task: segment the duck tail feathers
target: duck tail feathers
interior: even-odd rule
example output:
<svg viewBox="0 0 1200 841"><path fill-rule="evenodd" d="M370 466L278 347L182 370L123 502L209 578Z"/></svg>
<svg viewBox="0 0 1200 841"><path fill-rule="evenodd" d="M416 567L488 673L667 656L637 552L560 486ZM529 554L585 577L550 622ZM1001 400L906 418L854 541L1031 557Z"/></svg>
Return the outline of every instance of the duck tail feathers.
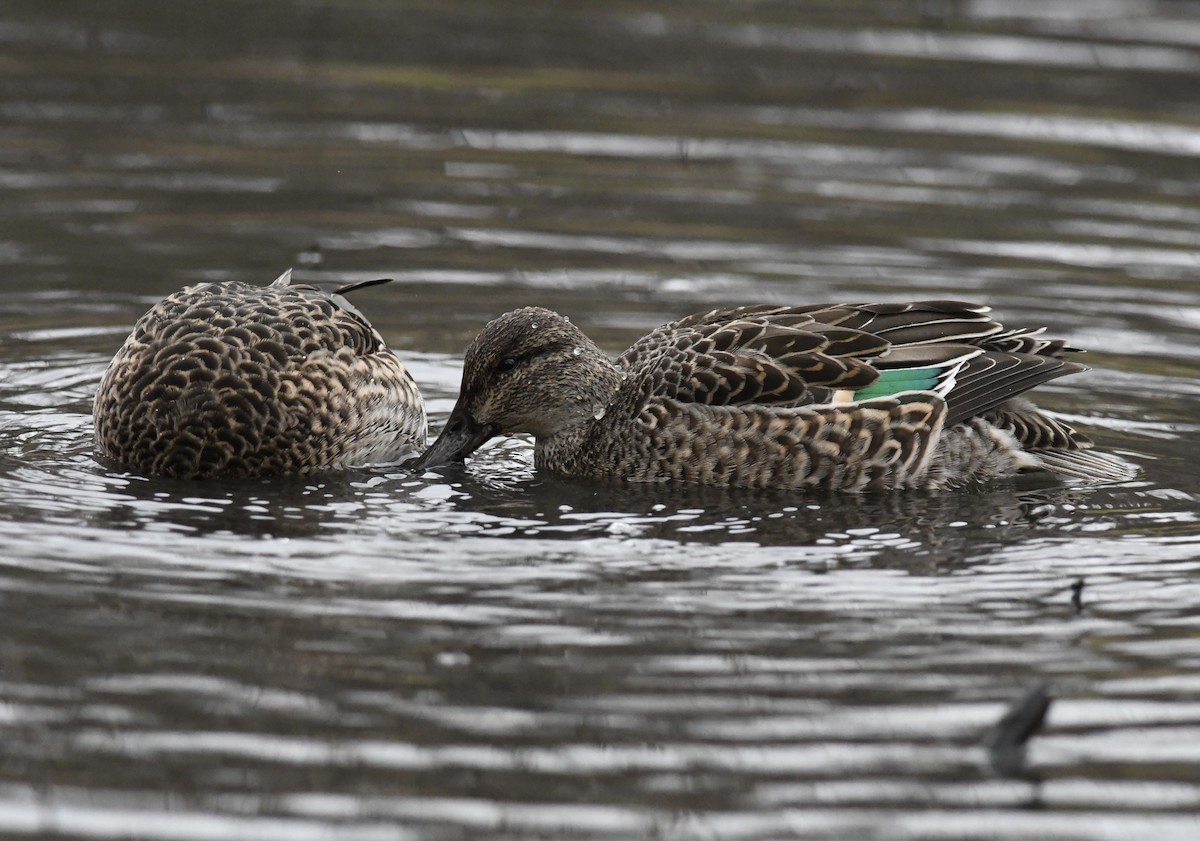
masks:
<svg viewBox="0 0 1200 841"><path fill-rule="evenodd" d="M1140 473L1137 467L1113 455L1096 452L1088 449L1072 450L1056 450L1036 450L1029 452L1044 469L1059 476L1093 482L1118 482L1131 480Z"/></svg>

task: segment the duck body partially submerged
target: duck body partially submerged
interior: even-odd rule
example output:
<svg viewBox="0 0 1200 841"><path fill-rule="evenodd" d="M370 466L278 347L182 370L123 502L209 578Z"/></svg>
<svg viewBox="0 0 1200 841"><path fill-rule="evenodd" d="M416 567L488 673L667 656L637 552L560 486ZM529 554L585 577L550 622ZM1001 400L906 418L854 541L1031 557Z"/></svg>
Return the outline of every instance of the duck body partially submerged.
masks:
<svg viewBox="0 0 1200 841"><path fill-rule="evenodd" d="M235 282L204 283L182 289L154 306L139 321L104 373L95 398L92 418L100 456L124 468L148 474L190 478L298 473L398 460L424 441L426 430L424 403L411 375L370 323L341 296L355 285L330 294L312 286L292 285L289 271L267 287Z"/></svg>
<svg viewBox="0 0 1200 841"><path fill-rule="evenodd" d="M988 307L953 301L922 301L913 303L735 307L699 313L656 328L613 361L564 316L535 306L506 313L487 325L466 351L461 393L444 431L417 464L425 469L465 458L495 434L531 433L536 438L536 467L564 475L605 477L642 482L676 481L740 487L850 491L953 488L1036 469L1085 480L1118 480L1131 476L1124 462L1095 452L1085 435L1038 409L1021 395L1046 381L1087 369L1069 358L1078 352L1063 341L1043 338L1040 329L1008 329L990 317Z"/></svg>

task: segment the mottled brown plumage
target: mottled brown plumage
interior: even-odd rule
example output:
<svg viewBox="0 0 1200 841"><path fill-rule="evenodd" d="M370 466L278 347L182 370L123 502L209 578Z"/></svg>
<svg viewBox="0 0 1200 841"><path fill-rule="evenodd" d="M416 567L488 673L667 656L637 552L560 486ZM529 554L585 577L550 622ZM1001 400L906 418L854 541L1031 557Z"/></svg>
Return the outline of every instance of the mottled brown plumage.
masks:
<svg viewBox="0 0 1200 841"><path fill-rule="evenodd" d="M1086 451L1092 444L1077 431L1043 413L1018 395L1053 378L1086 369L1064 357L1075 350L1061 341L1042 339L1039 330L1008 330L988 316L987 307L950 301L796 307L750 306L699 313L655 329L612 362L565 317L539 307L512 311L489 323L467 349L461 394L444 431L417 464L428 468L466 457L493 435L527 432L536 436L536 466L562 474L604 476L634 481L677 481L760 488L806 488L848 491L953 487L1036 468L1087 479L1119 479L1130 475L1123 462Z"/></svg>
<svg viewBox="0 0 1200 841"><path fill-rule="evenodd" d="M408 371L366 319L337 294L291 284L289 271L267 288L236 282L206 283L184 288L153 307L140 319L104 374L94 401L94 427L99 454L117 464L142 473L191 478L302 472L396 460L425 440L426 425L423 401Z"/></svg>

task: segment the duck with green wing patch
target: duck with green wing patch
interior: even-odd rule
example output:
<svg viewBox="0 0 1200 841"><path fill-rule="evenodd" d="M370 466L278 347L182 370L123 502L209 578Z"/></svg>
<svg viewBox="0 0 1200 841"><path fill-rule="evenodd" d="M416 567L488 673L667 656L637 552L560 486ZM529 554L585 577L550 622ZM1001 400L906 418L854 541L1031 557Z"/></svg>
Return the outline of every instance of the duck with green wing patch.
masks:
<svg viewBox="0 0 1200 841"><path fill-rule="evenodd" d="M1078 351L1062 341L1042 338L1040 329L1007 329L988 315L988 307L951 301L924 301L915 303L737 307L696 314L655 329L613 361L564 316L542 308L521 308L491 321L467 349L460 397L441 435L415 466L428 469L464 459L493 436L526 433L534 435L536 468L571 476L596 476L643 482L676 481L726 486L854 491L958 487L1034 469L1091 481L1127 479L1133 474L1122 461L1091 451L1091 441L1065 423L1042 412L1020 395L1040 384L1087 368L1067 358Z"/></svg>

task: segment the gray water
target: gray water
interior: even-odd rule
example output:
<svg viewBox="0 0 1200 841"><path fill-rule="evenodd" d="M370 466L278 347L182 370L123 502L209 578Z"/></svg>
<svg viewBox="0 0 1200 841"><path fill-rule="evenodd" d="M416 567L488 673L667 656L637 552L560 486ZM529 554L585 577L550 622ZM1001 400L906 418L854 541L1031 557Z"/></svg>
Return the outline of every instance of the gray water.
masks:
<svg viewBox="0 0 1200 841"><path fill-rule="evenodd" d="M1200 835L1200 496L1194 464L1200 397L1200 6L1148 0L736 3L215 0L195 4L12 0L0 10L0 835L8 837L212 839L1197 839ZM1134 482L1092 488L1032 478L968 493L838 497L615 486L535 474L528 441L503 441L445 478L386 467L311 478L196 483L154 480L106 469L93 459L89 407L98 377L136 318L158 298L201 279L267 283L290 265L306 283L396 277L355 299L412 367L439 429L455 399L463 347L486 320L518 304L560 309L614 354L657 323L718 304L960 298L988 303L1009 324L1039 324L1087 349L1092 371L1039 389L1039 400L1142 469ZM1043 729L1015 761L999 764L980 742L1010 702L1040 684L1056 698Z"/></svg>

